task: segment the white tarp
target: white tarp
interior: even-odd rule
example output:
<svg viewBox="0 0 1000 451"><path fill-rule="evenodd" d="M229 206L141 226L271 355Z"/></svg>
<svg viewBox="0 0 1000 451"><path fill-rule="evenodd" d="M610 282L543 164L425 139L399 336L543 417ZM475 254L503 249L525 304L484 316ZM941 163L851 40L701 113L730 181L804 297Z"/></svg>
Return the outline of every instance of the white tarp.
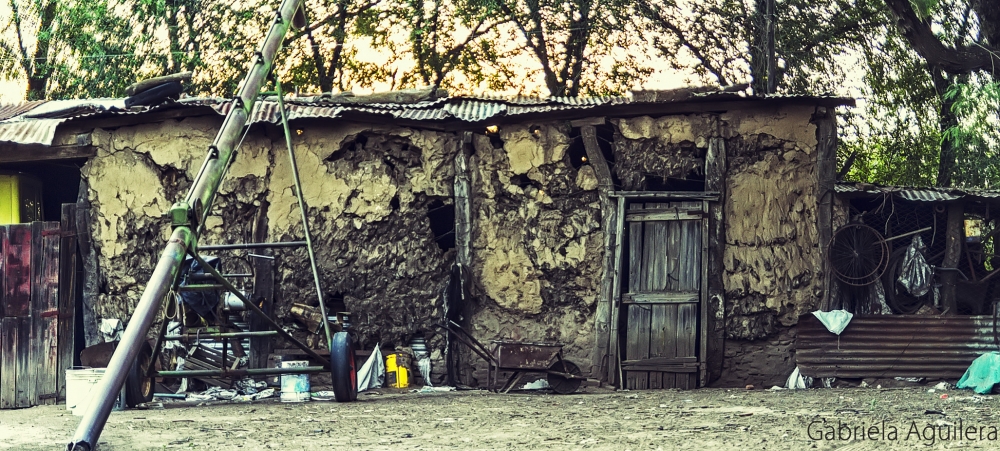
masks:
<svg viewBox="0 0 1000 451"><path fill-rule="evenodd" d="M377 344L369 358L359 369L357 375L358 388L357 391L361 392L369 389L382 388L385 378L385 367L379 345Z"/></svg>
<svg viewBox="0 0 1000 451"><path fill-rule="evenodd" d="M829 331L839 336L849 323L853 317L853 314L845 310L834 310L829 312L817 311L812 312L813 315L820 320Z"/></svg>

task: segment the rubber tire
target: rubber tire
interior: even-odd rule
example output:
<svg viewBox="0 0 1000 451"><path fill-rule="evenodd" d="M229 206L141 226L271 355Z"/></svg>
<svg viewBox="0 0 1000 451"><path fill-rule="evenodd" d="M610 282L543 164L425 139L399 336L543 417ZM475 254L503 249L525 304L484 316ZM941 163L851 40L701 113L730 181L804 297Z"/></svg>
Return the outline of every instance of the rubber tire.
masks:
<svg viewBox="0 0 1000 451"><path fill-rule="evenodd" d="M583 381L579 379L569 379L559 375L553 374L548 374L547 381L552 390L559 394L570 394L575 392L581 385ZM553 363L548 370L568 373L577 376L581 376L582 372L576 364L564 359ZM565 369L563 366L565 363Z"/></svg>
<svg viewBox="0 0 1000 451"><path fill-rule="evenodd" d="M125 107L130 108L134 106L150 106L158 104L170 98L175 100L183 91L182 83L174 81L175 82L168 82L150 88L125 99Z"/></svg>
<svg viewBox="0 0 1000 451"><path fill-rule="evenodd" d="M336 402L352 402L357 400L357 375L355 359L355 353L353 341L347 332L338 332L333 335L330 353L331 376Z"/></svg>
<svg viewBox="0 0 1000 451"><path fill-rule="evenodd" d="M151 402L153 398L155 387L155 377L144 377L145 370L150 362L151 352L148 348L144 347L140 352L136 360L131 367L125 385L126 405L130 408L134 408L139 404Z"/></svg>

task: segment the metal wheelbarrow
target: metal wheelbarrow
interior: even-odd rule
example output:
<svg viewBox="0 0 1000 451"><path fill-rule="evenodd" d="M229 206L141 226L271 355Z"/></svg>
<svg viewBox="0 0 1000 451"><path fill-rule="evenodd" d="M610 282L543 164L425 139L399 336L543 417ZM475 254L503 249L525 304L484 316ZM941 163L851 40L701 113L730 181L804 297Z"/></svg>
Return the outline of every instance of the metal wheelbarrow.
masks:
<svg viewBox="0 0 1000 451"><path fill-rule="evenodd" d="M486 347L454 322L445 323L437 326L453 333L455 337L488 363L487 385L489 390L506 393L513 389L526 373L546 373L549 386L555 393L566 394L575 392L587 378L582 376L582 372L577 365L562 357L562 344L554 343L534 343L502 340L492 341L492 348ZM497 389L499 375L501 371L514 373Z"/></svg>

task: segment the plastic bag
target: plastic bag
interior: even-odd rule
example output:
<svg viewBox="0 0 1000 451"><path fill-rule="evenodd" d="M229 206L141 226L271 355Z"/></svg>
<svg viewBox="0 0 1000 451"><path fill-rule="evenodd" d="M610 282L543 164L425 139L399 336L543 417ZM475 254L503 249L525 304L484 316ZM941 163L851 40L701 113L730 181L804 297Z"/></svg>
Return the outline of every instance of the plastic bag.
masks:
<svg viewBox="0 0 1000 451"><path fill-rule="evenodd" d="M915 235L907 249L900 270L898 278L899 283L914 297L920 297L926 295L931 287L933 273L932 268L928 265L924 256L926 248L919 235Z"/></svg>

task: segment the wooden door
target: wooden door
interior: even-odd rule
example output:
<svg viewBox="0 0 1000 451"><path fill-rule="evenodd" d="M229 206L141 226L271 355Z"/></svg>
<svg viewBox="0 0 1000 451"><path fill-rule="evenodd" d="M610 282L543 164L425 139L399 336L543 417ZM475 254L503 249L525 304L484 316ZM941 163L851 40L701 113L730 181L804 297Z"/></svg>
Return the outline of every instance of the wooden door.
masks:
<svg viewBox="0 0 1000 451"><path fill-rule="evenodd" d="M629 389L696 388L702 354L699 350L699 318L704 276L704 227L703 202L632 202L626 215L627 257L627 279L621 305L625 312L625 358L622 364L625 379L624 387Z"/></svg>
<svg viewBox="0 0 1000 451"><path fill-rule="evenodd" d="M72 246L62 244L66 238L60 229L60 222L34 222L29 224L0 225L0 336L0 409L29 407L41 404L54 404L65 395L65 371L72 363L73 315L72 278L76 259L60 256L62 250L72 254ZM74 267L60 267L60 261L66 262Z"/></svg>

